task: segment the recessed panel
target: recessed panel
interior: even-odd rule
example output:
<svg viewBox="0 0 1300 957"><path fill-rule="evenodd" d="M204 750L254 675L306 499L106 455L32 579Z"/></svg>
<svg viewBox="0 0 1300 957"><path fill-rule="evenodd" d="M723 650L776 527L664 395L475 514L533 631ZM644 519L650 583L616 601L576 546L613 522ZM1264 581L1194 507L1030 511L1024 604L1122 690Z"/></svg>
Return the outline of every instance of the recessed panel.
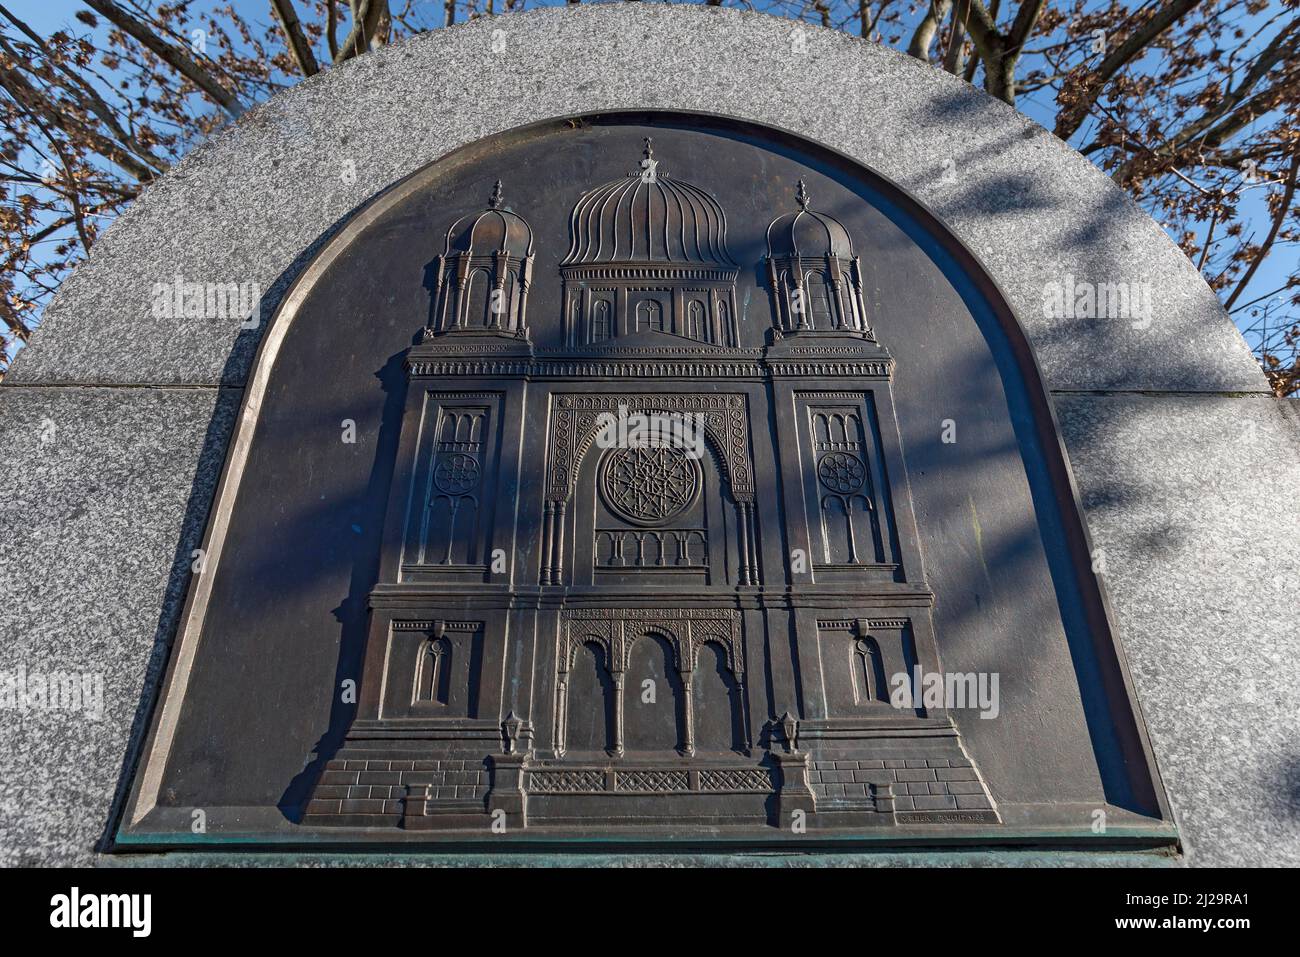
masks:
<svg viewBox="0 0 1300 957"><path fill-rule="evenodd" d="M208 580L197 583L119 842L412 842L438 846L555 839L857 846L863 841L1169 840L1172 835L1095 576L1053 422L1023 337L974 260L902 192L827 150L761 129L705 118L604 116L516 131L459 151L381 196L310 265L260 360L267 382L222 480L238 494L211 522Z"/></svg>

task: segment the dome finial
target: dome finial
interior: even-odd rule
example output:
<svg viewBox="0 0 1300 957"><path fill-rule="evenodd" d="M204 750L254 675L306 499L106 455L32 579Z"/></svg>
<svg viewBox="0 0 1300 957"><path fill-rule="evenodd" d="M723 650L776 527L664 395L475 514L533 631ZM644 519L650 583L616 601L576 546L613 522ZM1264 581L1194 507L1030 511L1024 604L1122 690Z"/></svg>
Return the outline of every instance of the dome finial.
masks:
<svg viewBox="0 0 1300 957"><path fill-rule="evenodd" d="M805 182L801 177L798 182L797 201L799 205L802 209L807 209L810 201L809 195L807 191Z"/></svg>
<svg viewBox="0 0 1300 957"><path fill-rule="evenodd" d="M647 136L644 140L644 157L640 164L640 177L643 182L652 183L657 182L657 169L658 161L653 158L652 138Z"/></svg>
<svg viewBox="0 0 1300 957"><path fill-rule="evenodd" d="M489 206L494 209L499 208L503 202L503 186L502 181L498 179L495 184L492 194L489 201Z"/></svg>

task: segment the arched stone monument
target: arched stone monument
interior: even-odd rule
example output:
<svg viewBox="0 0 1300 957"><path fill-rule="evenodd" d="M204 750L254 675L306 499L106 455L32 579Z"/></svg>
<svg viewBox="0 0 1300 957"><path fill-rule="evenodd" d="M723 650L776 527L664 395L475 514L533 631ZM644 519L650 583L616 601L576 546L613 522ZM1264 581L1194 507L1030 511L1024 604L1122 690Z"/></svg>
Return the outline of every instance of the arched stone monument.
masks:
<svg viewBox="0 0 1300 957"><path fill-rule="evenodd" d="M596 849L687 839L718 854L756 845L791 854L1032 845L1042 857L1120 850L1127 861L1300 861L1294 740L1297 439L1293 410L1276 400L1213 294L1165 234L1093 166L1022 116L942 73L869 43L771 18L711 9L629 5L540 11L434 32L301 83L199 147L116 224L62 290L0 391L0 451L12 528L4 557L6 659L20 720L5 719L3 807L13 860L87 862L97 853L374 844L470 854L487 843L588 837ZM49 707L65 674L79 688L80 710Z"/></svg>

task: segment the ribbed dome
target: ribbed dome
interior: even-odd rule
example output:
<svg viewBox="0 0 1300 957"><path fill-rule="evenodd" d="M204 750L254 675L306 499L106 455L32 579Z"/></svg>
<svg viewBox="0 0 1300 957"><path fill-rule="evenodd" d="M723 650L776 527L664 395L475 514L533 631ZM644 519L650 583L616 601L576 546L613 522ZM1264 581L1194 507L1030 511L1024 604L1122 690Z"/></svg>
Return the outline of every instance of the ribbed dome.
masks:
<svg viewBox="0 0 1300 957"><path fill-rule="evenodd" d="M852 241L845 227L830 215L808 209L809 198L804 182L800 179L797 198L800 207L798 211L780 216L769 225L767 233L768 256L776 257L789 256L812 257L830 256L842 259L853 258Z"/></svg>
<svg viewBox="0 0 1300 957"><path fill-rule="evenodd" d="M614 262L703 263L736 267L726 248L726 218L721 206L703 190L658 171L648 137L639 170L590 190L580 198L571 215L571 248L562 265L591 264Z"/></svg>
<svg viewBox="0 0 1300 957"><path fill-rule="evenodd" d="M526 220L502 206L502 183L497 181L487 210L462 217L447 231L446 254L459 253L478 255L491 255L502 250L519 259L532 255L533 233Z"/></svg>

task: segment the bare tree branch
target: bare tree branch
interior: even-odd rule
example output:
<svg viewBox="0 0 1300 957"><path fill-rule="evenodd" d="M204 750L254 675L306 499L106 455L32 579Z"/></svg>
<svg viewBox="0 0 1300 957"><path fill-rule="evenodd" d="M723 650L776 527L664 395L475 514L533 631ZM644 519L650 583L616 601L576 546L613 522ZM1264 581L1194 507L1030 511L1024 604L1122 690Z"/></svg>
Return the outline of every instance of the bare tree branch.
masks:
<svg viewBox="0 0 1300 957"><path fill-rule="evenodd" d="M117 165L140 182L148 182L155 178L155 172L111 140L77 122L70 111L59 106L25 80L17 69L0 71L0 84L33 121L45 129L41 118L71 135L82 136L97 153ZM14 56L7 42L0 40L0 47L4 48L9 56Z"/></svg>
<svg viewBox="0 0 1300 957"><path fill-rule="evenodd" d="M296 11L291 0L271 0L272 9L285 34L289 50L297 66L304 76L312 76L318 73L320 69L311 49L310 43L304 34Z"/></svg>
<svg viewBox="0 0 1300 957"><path fill-rule="evenodd" d="M1224 304L1224 308L1231 311L1233 305L1248 285L1275 242L1286 218L1292 211L1291 204L1296 190L1297 176L1300 171L1300 152L1293 157L1288 173L1282 198L1268 234L1251 263L1234 290Z"/></svg>
<svg viewBox="0 0 1300 957"><path fill-rule="evenodd" d="M353 7L354 16L352 25L341 46L339 54L335 58L336 63L357 57L369 50L369 35L366 31L370 16L372 0L354 0Z"/></svg>
<svg viewBox="0 0 1300 957"><path fill-rule="evenodd" d="M951 0L931 0L925 14L913 33L908 49L908 54L920 60L928 61L938 26L947 15L951 6Z"/></svg>
<svg viewBox="0 0 1300 957"><path fill-rule="evenodd" d="M76 86L75 94L80 103L102 121L119 143L155 172L164 172L169 166L122 128L113 111L93 87L74 71L67 68L58 58L53 56L46 42L25 23L0 4L0 12L31 40L53 66ZM5 49L18 63L22 60L7 42L0 41Z"/></svg>
<svg viewBox="0 0 1300 957"><path fill-rule="evenodd" d="M1257 83L1285 58L1295 56L1300 45L1300 19L1282 29L1257 57L1236 88L1225 93L1218 103L1171 137L1163 144L1150 150L1154 156L1171 156L1178 148L1187 144L1201 133L1213 127L1215 123L1244 102ZM1113 175L1117 182L1125 182L1139 158L1134 157L1125 162ZM1212 147L1219 145L1225 137L1221 136L1216 142L1206 144Z"/></svg>
<svg viewBox="0 0 1300 957"><path fill-rule="evenodd" d="M237 118L243 113L243 105L183 50L163 40L148 26L110 0L85 0L86 4L102 15L121 30L134 38L161 59L175 69L221 107L233 118Z"/></svg>
<svg viewBox="0 0 1300 957"><path fill-rule="evenodd" d="M1200 4L1203 0L1173 0L1137 29L1128 34L1124 41L1105 57L1090 74L1085 86L1075 101L1058 115L1054 131L1059 138L1066 140L1077 130L1087 116L1090 109L1111 79L1176 21Z"/></svg>

